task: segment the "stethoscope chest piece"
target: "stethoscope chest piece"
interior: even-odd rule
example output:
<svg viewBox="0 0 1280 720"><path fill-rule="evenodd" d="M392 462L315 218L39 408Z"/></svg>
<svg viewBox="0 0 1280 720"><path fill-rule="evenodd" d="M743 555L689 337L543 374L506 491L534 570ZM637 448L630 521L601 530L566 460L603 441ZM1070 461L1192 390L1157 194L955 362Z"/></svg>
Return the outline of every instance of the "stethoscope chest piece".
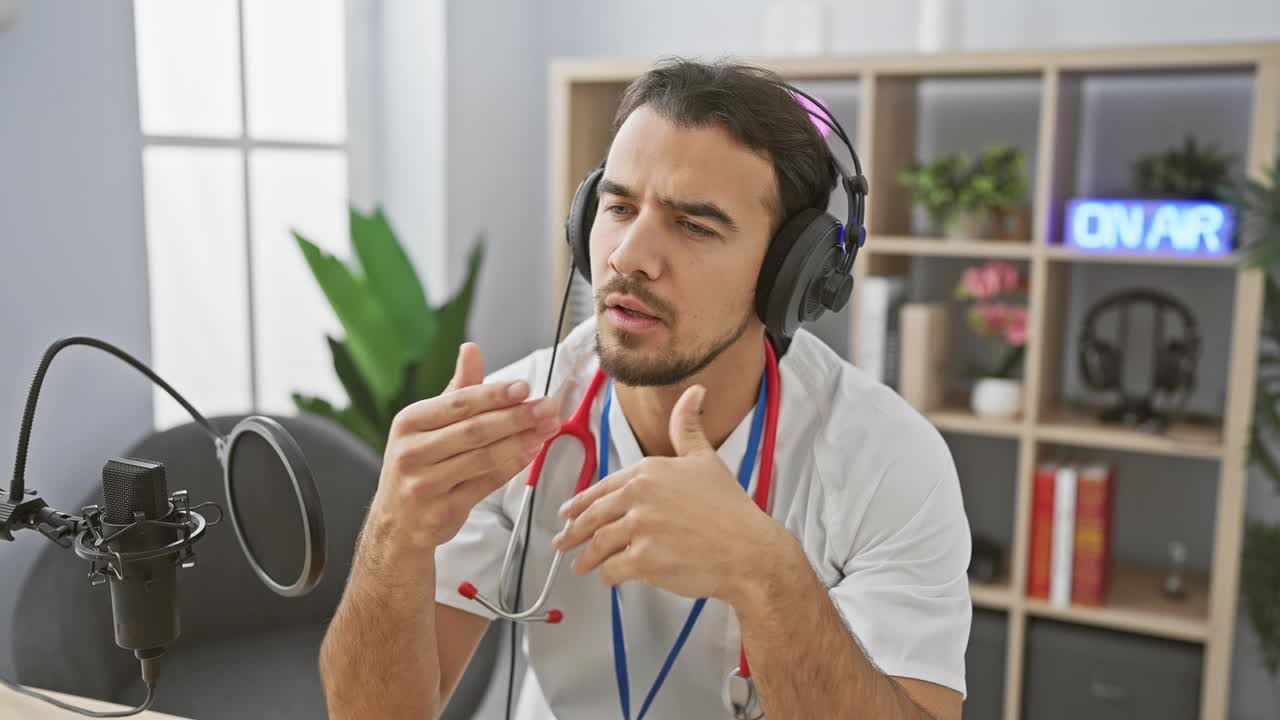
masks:
<svg viewBox="0 0 1280 720"><path fill-rule="evenodd" d="M730 711L734 720L761 720L764 716L763 708L751 679L743 677L739 668L735 667L730 672L726 678L723 690L723 698L726 706Z"/></svg>

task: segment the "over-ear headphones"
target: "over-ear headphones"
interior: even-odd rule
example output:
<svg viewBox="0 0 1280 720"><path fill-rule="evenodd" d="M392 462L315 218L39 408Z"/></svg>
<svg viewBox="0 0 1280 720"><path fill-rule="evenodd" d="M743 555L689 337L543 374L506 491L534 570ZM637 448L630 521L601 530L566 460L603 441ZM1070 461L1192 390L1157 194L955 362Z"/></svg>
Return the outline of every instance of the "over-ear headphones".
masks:
<svg viewBox="0 0 1280 720"><path fill-rule="evenodd" d="M1151 304L1155 320L1153 335L1156 346L1151 390L1187 394L1195 387L1195 374L1200 352L1200 339L1194 318L1189 308L1172 296L1153 289L1140 288L1117 292L1102 298L1087 313L1079 340L1078 357L1082 378L1093 389L1123 391L1122 383L1124 351L1115 344L1098 336L1096 327L1102 314L1109 311L1127 313L1130 307L1137 304ZM1181 336L1169 336L1165 329L1165 311L1171 311L1180 318L1182 325ZM1123 343L1127 334L1122 325L1119 340Z"/></svg>
<svg viewBox="0 0 1280 720"><path fill-rule="evenodd" d="M809 100L821 115L808 111L810 116L826 125L841 139L850 152L854 170L851 175L831 154L831 161L839 174L848 202L848 217L844 223L824 208L804 208L785 220L770 242L758 277L755 299L756 313L773 337L784 341L792 336L801 323L817 320L827 310L839 312L849 300L853 285L852 270L858 249L865 243L865 200L869 187L856 152L846 133L832 113L813 97L787 83L781 83L782 87ZM603 162L587 175L575 192L566 221L566 236L577 272L587 281L591 281L590 234L598 206L598 185L604 173Z"/></svg>

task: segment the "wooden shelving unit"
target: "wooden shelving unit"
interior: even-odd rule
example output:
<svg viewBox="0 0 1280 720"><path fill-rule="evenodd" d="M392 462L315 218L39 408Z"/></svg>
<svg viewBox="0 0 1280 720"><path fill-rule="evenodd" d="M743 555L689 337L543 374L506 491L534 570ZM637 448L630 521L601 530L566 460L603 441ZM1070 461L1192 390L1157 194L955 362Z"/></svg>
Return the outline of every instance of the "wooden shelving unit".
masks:
<svg viewBox="0 0 1280 720"><path fill-rule="evenodd" d="M1240 267L1237 256L1197 260L1075 253L1058 245L1063 203L1074 190L1084 84L1087 78L1122 73L1196 76L1209 72L1228 72L1251 77L1253 92L1245 166L1257 178L1275 156L1280 114L1280 43L1234 45L917 55L744 59L773 68L791 81L855 81L859 96L853 138L872 186L867 217L869 237L855 268L856 284L868 276L903 272L918 258L1006 258L1025 263L1030 276L1030 333L1024 364L1025 404L1018 419L1002 421L981 420L957 404L925 413L938 428L949 433L1003 438L1017 445L1013 530L1007 572L991 584L972 583L973 605L1006 613L1008 619L1004 719L1015 720L1021 715L1027 618L1046 618L1204 645L1199 717L1205 720L1226 720L1243 517L1247 431L1252 414L1262 286L1260 273ZM1067 275L1072 268L1087 264L1196 268L1234 275L1230 318L1213 318L1230 326L1225 408L1221 419L1178 423L1161 436L1100 425L1089 410L1064 406L1059 398ZM1056 607L1025 595L1032 474L1038 460L1060 445L1207 460L1217 469L1211 575L1191 578L1189 596L1174 603L1159 593L1159 570L1120 561L1114 562L1112 587L1102 607ZM915 156L920 83L950 78L1035 79L1039 89L1030 238L1025 241L970 241L915 237L910 234L911 199L891 180ZM606 153L612 116L625 85L647 69L651 59L635 61L572 60L552 63L549 131L551 147L549 242L555 272L547 307L555 318L569 261L562 224L577 183Z"/></svg>

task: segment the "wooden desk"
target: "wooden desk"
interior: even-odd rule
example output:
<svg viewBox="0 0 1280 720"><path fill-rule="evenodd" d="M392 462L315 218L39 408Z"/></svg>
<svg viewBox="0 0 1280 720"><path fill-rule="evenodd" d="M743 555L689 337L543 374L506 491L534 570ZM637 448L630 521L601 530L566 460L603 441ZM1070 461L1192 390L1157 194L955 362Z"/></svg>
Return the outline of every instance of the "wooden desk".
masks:
<svg viewBox="0 0 1280 720"><path fill-rule="evenodd" d="M84 720L85 716L62 709L40 700L17 692L4 685L0 685L0 718L20 718L24 720ZM126 706L54 692L40 690L55 699L73 704L91 711L128 710ZM129 717L141 720L186 720L177 716L148 711Z"/></svg>

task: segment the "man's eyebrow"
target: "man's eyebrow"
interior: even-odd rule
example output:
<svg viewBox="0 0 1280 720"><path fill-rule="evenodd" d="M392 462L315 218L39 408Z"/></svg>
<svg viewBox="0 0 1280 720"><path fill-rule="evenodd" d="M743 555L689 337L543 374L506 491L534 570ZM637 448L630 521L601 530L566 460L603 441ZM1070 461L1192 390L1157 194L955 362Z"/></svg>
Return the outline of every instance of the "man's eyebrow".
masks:
<svg viewBox="0 0 1280 720"><path fill-rule="evenodd" d="M709 218L717 221L730 230L737 231L738 225L727 212L718 205L710 201L688 200L680 200L668 198L661 198L660 202L666 206L691 216ZM633 198L634 194L630 188L616 181L604 177L599 183L598 190L600 194L608 194L624 198Z"/></svg>
<svg viewBox="0 0 1280 720"><path fill-rule="evenodd" d="M602 178L598 186L598 194L608 194L626 198L634 197L631 189L621 183L608 178Z"/></svg>

